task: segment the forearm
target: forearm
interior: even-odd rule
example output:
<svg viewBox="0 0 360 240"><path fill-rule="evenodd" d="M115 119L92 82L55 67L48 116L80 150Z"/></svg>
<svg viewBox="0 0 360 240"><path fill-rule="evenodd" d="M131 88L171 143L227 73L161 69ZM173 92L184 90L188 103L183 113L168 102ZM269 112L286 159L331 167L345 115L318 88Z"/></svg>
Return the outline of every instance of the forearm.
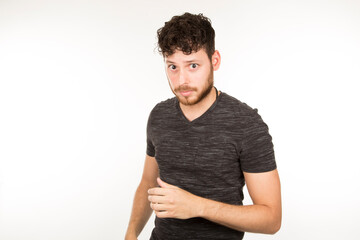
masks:
<svg viewBox="0 0 360 240"><path fill-rule="evenodd" d="M143 183L140 183L135 194L132 209L131 215L127 231L127 235L130 235L128 234L134 235L135 233L136 237L138 237L149 219L153 211L150 206L148 199L148 195L147 190L152 187L147 185Z"/></svg>
<svg viewBox="0 0 360 240"><path fill-rule="evenodd" d="M273 209L268 206L262 205L249 205L245 206L237 205L232 205L203 198L199 198L199 211L198 216L220 224L239 231L272 234L276 233L279 229L281 224L281 213Z"/></svg>

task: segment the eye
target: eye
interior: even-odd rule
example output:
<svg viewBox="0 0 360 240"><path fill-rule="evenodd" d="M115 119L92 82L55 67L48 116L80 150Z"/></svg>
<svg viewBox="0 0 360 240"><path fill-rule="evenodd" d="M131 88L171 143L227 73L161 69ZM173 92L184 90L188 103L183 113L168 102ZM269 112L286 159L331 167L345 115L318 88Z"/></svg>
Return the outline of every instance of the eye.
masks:
<svg viewBox="0 0 360 240"><path fill-rule="evenodd" d="M194 63L193 62L190 66L191 69L193 69L197 68L198 64Z"/></svg>
<svg viewBox="0 0 360 240"><path fill-rule="evenodd" d="M172 64L167 67L171 69L171 70L175 70L176 68L176 66Z"/></svg>

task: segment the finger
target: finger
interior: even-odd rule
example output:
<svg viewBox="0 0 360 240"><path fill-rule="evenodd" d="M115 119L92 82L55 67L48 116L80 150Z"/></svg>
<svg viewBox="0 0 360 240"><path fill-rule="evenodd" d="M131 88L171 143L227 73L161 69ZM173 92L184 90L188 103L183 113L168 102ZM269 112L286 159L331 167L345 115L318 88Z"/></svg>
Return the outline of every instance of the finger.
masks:
<svg viewBox="0 0 360 240"><path fill-rule="evenodd" d="M176 188L176 186L169 184L165 182L158 177L157 180L157 181L161 188Z"/></svg>
<svg viewBox="0 0 360 240"><path fill-rule="evenodd" d="M167 205L163 204L155 203L151 202L150 205L153 210L158 211L164 211L168 210L168 209Z"/></svg>
<svg viewBox="0 0 360 240"><path fill-rule="evenodd" d="M153 195L158 195L162 196L166 195L167 191L168 193L167 189L161 188L152 188L148 190L148 194Z"/></svg>
<svg viewBox="0 0 360 240"><path fill-rule="evenodd" d="M160 218L167 218L168 216L168 212L166 211L155 211L156 216Z"/></svg>
<svg viewBox="0 0 360 240"><path fill-rule="evenodd" d="M166 203L167 203L165 196L154 195L150 195L149 194L148 199L150 202L154 202L154 203L156 202L161 204Z"/></svg>

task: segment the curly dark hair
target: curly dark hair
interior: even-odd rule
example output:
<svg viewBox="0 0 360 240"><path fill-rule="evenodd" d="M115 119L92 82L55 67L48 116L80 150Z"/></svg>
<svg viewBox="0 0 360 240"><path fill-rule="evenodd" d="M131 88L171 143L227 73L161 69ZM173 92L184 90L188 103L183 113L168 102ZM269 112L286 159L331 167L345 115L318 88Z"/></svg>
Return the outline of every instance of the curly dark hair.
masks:
<svg viewBox="0 0 360 240"><path fill-rule="evenodd" d="M185 54L191 54L193 51L196 52L201 49L205 50L210 60L212 56L215 51L215 32L211 25L211 20L205 16L201 13L197 15L186 12L182 15L178 16L173 16L170 21L166 22L163 27L157 30L158 44L158 49L159 53L163 55L163 57L172 55L176 50L181 50Z"/></svg>

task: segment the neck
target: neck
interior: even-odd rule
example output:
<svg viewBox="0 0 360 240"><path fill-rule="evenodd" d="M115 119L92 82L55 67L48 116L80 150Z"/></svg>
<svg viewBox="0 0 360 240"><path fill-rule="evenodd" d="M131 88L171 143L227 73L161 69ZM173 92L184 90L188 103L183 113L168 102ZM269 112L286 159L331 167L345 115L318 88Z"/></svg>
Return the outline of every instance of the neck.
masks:
<svg viewBox="0 0 360 240"><path fill-rule="evenodd" d="M181 103L180 102L180 107L182 111L188 120L191 121L197 118L207 111L215 101L216 99L216 91L214 87L213 87L210 93L203 99L199 102L193 105L185 105Z"/></svg>

